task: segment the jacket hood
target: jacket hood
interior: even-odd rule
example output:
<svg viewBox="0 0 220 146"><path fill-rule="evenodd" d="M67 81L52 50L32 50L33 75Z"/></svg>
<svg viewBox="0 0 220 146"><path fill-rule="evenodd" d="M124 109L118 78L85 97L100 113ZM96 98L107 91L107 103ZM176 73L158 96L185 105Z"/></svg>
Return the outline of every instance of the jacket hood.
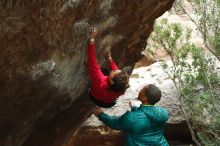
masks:
<svg viewBox="0 0 220 146"><path fill-rule="evenodd" d="M140 110L144 112L150 119L158 123L164 123L168 120L169 116L169 112L164 108L156 106L140 106Z"/></svg>

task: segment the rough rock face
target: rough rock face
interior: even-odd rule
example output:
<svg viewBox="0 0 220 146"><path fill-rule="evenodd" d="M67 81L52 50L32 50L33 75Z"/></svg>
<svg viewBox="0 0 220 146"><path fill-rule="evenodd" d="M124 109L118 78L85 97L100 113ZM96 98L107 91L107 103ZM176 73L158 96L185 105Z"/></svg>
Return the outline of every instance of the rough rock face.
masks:
<svg viewBox="0 0 220 146"><path fill-rule="evenodd" d="M133 1L121 0L38 0L2 0L0 3L0 24L1 28L0 39L0 49L1 53L0 64L0 118L0 145L10 146L33 145L68 145L68 136L89 113L91 107L87 100L83 94L86 90L88 81L85 63L87 43L91 26L98 26L99 32L96 42L97 46L97 55L101 65L103 61L102 55L106 46L111 46L114 59L118 62L120 67L132 65L141 57L141 52L146 44L146 40L151 32L154 20L171 7L174 0L137 0Z"/></svg>

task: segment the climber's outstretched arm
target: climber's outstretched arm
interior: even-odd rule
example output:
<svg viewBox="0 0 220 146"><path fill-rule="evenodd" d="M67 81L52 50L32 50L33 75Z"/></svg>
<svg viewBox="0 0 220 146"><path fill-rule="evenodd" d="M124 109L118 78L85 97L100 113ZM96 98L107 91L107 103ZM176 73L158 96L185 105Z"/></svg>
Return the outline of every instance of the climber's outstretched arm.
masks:
<svg viewBox="0 0 220 146"><path fill-rule="evenodd" d="M97 80L98 80L104 77L103 73L102 73L100 68L97 62L96 54L95 51L95 47L94 40L97 33L97 30L93 30L90 37L90 40L88 48L87 63L88 70L90 78L92 81Z"/></svg>

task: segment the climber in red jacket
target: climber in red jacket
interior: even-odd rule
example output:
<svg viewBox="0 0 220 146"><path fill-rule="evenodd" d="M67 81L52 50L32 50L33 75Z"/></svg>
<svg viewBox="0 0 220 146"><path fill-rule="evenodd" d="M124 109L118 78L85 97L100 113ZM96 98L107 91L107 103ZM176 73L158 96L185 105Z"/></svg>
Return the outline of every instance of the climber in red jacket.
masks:
<svg viewBox="0 0 220 146"><path fill-rule="evenodd" d="M96 28L94 28L90 36L90 40L88 48L87 63L88 71L91 82L91 87L90 92L89 90L91 100L97 105L101 107L108 108L114 106L118 97L124 94L125 90L129 87L128 80L129 80L129 76L127 72L122 70L119 70L116 64L112 59L110 50L107 50L107 54L106 55L109 62L109 67L111 71L110 72L108 76L105 76L101 70L97 62L95 51L94 39L95 39L97 32Z"/></svg>

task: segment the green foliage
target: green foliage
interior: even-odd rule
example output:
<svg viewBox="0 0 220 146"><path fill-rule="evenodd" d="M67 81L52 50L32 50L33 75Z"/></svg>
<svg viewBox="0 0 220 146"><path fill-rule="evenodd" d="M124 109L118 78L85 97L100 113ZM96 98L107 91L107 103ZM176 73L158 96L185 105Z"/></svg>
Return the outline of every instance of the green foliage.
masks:
<svg viewBox="0 0 220 146"><path fill-rule="evenodd" d="M200 132L202 133L197 133L197 135L201 141L203 145L208 146L219 146L220 145L220 141L217 139L215 139L209 135L206 134L208 133ZM210 139L214 139L212 141L208 140Z"/></svg>
<svg viewBox="0 0 220 146"><path fill-rule="evenodd" d="M212 38L211 36L209 39L209 41L211 45L215 48L217 54L220 55L220 32L216 32L215 37Z"/></svg>
<svg viewBox="0 0 220 146"><path fill-rule="evenodd" d="M196 26L197 28L201 33L203 37L205 44L212 47L210 48L209 48L214 54L220 58L220 43L219 45L220 39L220 0L184 0L186 1L180 0L176 0L174 6L174 11L179 14L186 14ZM196 14L194 17L192 13L188 12L186 3L187 3L191 4L191 8L194 12Z"/></svg>
<svg viewBox="0 0 220 146"><path fill-rule="evenodd" d="M193 127L197 134L198 138L202 144L209 146L210 145L220 145L220 118L219 114L220 108L219 106L220 102L219 94L220 86L220 77L219 73L215 69L215 60L213 56L210 56L204 52L203 48L196 47L193 43L192 45L189 40L191 36L191 30L187 28L183 28L180 24L177 23L169 24L166 19L162 19L159 23L155 25L155 30L150 37L150 40L154 43L146 50L151 50L152 53L153 48L162 48L166 50L170 57L172 62L173 66L171 66L164 61L162 62L164 70L167 73L174 83L178 91L180 99L183 103L185 109ZM201 3L198 0L197 3Z"/></svg>

